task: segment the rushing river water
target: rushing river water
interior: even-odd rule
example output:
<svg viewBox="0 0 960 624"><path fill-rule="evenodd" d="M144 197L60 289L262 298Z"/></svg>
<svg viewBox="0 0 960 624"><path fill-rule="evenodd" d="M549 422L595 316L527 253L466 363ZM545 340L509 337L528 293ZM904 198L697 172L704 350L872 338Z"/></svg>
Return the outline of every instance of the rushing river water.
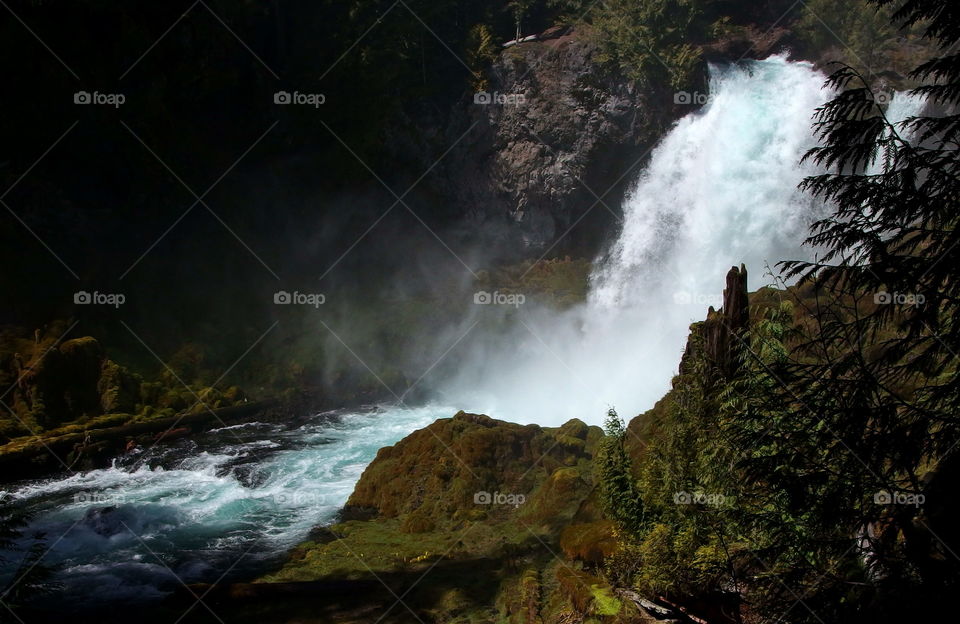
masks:
<svg viewBox="0 0 960 624"><path fill-rule="evenodd" d="M278 563L285 550L306 538L311 528L329 522L347 499L361 473L380 448L394 443L409 433L456 412L451 408L434 405L416 408L380 407L365 410L322 413L293 425L254 422L219 429L121 458L110 468L71 476L10 486L0 495L10 504L31 513L32 519L25 535L43 532L51 549L42 562L54 567L62 589L46 600L64 601L72 610L105 602L140 601L164 596L184 582L213 582L220 578L250 578ZM11 576L11 562L3 576Z"/></svg>

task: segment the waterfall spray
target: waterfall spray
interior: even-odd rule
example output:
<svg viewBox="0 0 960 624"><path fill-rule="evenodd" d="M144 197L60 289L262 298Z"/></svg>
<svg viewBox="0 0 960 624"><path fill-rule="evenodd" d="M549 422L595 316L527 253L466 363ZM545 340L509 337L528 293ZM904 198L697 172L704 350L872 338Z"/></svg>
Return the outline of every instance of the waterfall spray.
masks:
<svg viewBox="0 0 960 624"><path fill-rule="evenodd" d="M808 64L777 57L710 69L710 94L704 106L681 119L654 151L650 161L624 205L622 228L608 252L596 262L587 303L563 313L532 309L521 310L518 325L507 337L474 336L473 351L444 390L447 401L508 420L554 425L574 417L597 424L612 404L627 418L649 408L667 391L682 351L690 323L702 319L710 305L719 306L724 274L731 265L747 264L753 289L763 284L765 267L784 259L810 258L811 250L802 246L809 224L823 213L824 206L796 188L804 177L815 172L814 165L800 165L801 156L815 144L812 128L814 110L830 98L824 76Z"/></svg>

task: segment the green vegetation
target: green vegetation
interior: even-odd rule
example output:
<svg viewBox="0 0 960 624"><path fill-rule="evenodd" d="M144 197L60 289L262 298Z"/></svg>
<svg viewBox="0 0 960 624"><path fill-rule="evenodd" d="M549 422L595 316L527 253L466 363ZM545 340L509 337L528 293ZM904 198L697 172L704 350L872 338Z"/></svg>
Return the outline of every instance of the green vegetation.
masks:
<svg viewBox="0 0 960 624"><path fill-rule="evenodd" d="M97 340L89 336L64 340L67 323L55 323L45 331L38 330L30 337L15 328L5 328L0 336L0 385L7 389L3 401L4 411L0 416L0 455L7 464L5 471L8 479L23 475L19 469L42 471L42 464L51 470L93 468L96 462L104 463L124 450L128 437L109 438L103 430L153 421L172 427L167 421L178 414L202 415L216 409L241 405L247 401L245 394L236 386L221 390L198 383L200 359L195 349L185 349L171 358L171 364L152 382L108 358ZM127 434L132 439L150 438L151 430L142 427Z"/></svg>
<svg viewBox="0 0 960 624"><path fill-rule="evenodd" d="M839 3L828 0L811 0L806 2L796 25L799 36L810 49L819 51L823 54L829 54L832 59L861 67L865 71L876 68L902 43L897 41L897 28L891 23L892 11L889 6L880 7L869 0L857 0L850 2Z"/></svg>
<svg viewBox="0 0 960 624"><path fill-rule="evenodd" d="M623 605L620 600L613 596L609 587L598 584L593 584L590 587L595 606L595 614L602 616L610 616L617 615L623 609Z"/></svg>
<svg viewBox="0 0 960 624"><path fill-rule="evenodd" d="M922 118L891 126L870 71L845 66L830 79L841 93L819 112L820 146L809 155L829 172L806 181L806 188L836 209L815 227L810 242L828 250L820 262L787 265L800 286L753 295L750 326L735 336L733 362L716 362L705 345L706 322L694 326L683 365L667 398L627 427L612 408L602 431L575 420L557 428L523 427L461 412L382 450L357 484L342 521L318 532L262 583L420 577L436 571L410 600L442 622L628 621L634 607L620 589L688 604L718 603L741 619L840 622L908 621L953 592L960 578L955 532L960 400L960 314L957 117ZM358 129L346 139L361 155L384 158L381 135L385 92L399 111L408 102L455 100L468 88L483 89L502 41L558 21L576 20L597 38L602 60L633 81L676 88L688 87L701 61L701 46L738 27L709 0L610 0L589 11L585 2L413 3L380 22L391 2L359 0L348 3L322 3L336 19L297 25L330 49L358 48L337 66L331 82L351 94L349 107L331 108L329 125ZM94 337L62 340L63 322L32 334L6 328L0 338L0 385L10 388L9 411L0 418L0 453L18 453L37 440L69 439L94 430L239 404L246 400L238 386L220 387L208 346L191 342L173 350L169 369L144 377L108 358ZM913 60L921 32L947 53L960 39L960 23L937 2L916 0L899 10L886 0L839 3L811 0L796 26L800 40L821 53L841 38L846 61L875 69ZM437 295L403 293L380 305L348 305L330 312L350 317L351 343L397 392L405 380L399 361L409 338L470 303L443 303ZM383 389L360 366L318 364L338 346L308 322L310 310L297 310L300 329L281 336L285 361L259 360L246 373L269 389L303 387L318 377L354 396ZM522 294L562 308L584 300L590 262L567 258L522 263L480 273L477 288ZM911 76L923 85L916 91L943 105L960 105L960 60L949 56L924 62ZM314 47L302 46L288 60L293 84L322 91ZM22 592L45 588L39 541L24 553ZM200 101L243 84L241 75L218 78L203 72L191 97ZM305 117L287 148L296 149L326 132ZM523 494L515 506L477 502L479 492ZM367 174L337 157L328 177L340 180ZM239 23L266 9L249 3L224 13ZM16 535L16 525L8 517L0 521L0 549ZM372 301L380 283L349 293L359 301ZM443 45L424 31L421 19L443 35ZM909 51L893 44L899 35L912 43ZM204 47L199 59L214 60L217 51ZM891 16L909 28L898 32L887 21ZM908 130L920 137L919 146L903 139ZM374 23L376 41L363 37ZM164 92L148 82L142 92ZM373 512L372 520L345 519ZM866 168L878 156L879 171Z"/></svg>
<svg viewBox="0 0 960 624"><path fill-rule="evenodd" d="M606 508L622 529L621 552L607 560L608 574L652 595L661 594L682 602L711 601L735 606L743 618L857 622L904 621L938 611L960 580L953 523L958 506L952 493L958 473L956 446L960 438L960 381L956 376L960 347L957 239L958 157L953 141L960 131L957 117L921 117L893 127L867 76L844 65L830 79L840 94L819 111L820 146L808 155L829 171L806 181L808 191L831 202L836 212L815 225L809 241L827 249L818 263L786 263L787 275L801 277L801 284L774 298L769 290L754 296L750 327L735 336L732 365L712 358L696 325L671 393L643 422L643 451L632 456L636 469L620 458L602 473L606 492L639 491L636 511L629 513L619 496L605 496ZM937 2L917 1L893 13L897 20L922 27L944 53L960 40L960 23ZM916 92L945 105L960 104L960 56L927 60L911 76L922 83ZM615 446L626 430L613 418L603 447ZM904 139L910 130L920 142Z"/></svg>
<svg viewBox="0 0 960 624"><path fill-rule="evenodd" d="M600 479L600 491L605 510L615 520L628 530L635 531L642 525L644 513L643 506L633 478L630 458L626 455L625 444L626 430L615 410L611 408L608 412L605 424L605 438L602 443L597 458L597 463Z"/></svg>
<svg viewBox="0 0 960 624"><path fill-rule="evenodd" d="M348 503L345 514L374 510L378 514L371 520L349 520L315 531L315 539L297 547L281 570L261 580L265 583L342 579L361 580L377 575L401 574L424 579L411 600L431 612L437 621L522 623L555 621L554 615L584 610L603 621L627 610L608 583L594 574L604 554L614 549L611 523L600 518L594 495L592 458L603 432L574 419L558 428L516 425L462 412L451 419L443 419L383 450L364 473ZM518 504L504 504L504 500L477 498L477 492L524 495ZM583 556L575 562L557 558L558 544ZM476 589L472 594L462 592L467 587Z"/></svg>
<svg viewBox="0 0 960 624"><path fill-rule="evenodd" d="M615 64L630 79L639 82L668 85L674 89L682 89L690 86L695 70L700 62L700 51L696 44L705 40L708 26L704 9L708 0L612 0L603 4L592 16L592 24L596 31L604 52L602 59Z"/></svg>
<svg viewBox="0 0 960 624"><path fill-rule="evenodd" d="M905 88L910 85L906 75L924 59L937 52L936 46L924 37L923 23L903 24L899 28L893 17L896 8L893 3L879 3L872 0L856 0L840 3L827 0L807 0L798 11L798 16L793 25L799 43L804 52L822 60L837 61L852 66L875 82L874 87L888 90Z"/></svg>

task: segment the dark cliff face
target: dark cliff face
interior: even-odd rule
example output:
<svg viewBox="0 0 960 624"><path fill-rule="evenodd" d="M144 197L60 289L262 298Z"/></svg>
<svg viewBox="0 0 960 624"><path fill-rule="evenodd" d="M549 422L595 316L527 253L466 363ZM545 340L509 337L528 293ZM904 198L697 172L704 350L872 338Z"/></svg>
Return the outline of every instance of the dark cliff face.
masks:
<svg viewBox="0 0 960 624"><path fill-rule="evenodd" d="M445 161L444 194L450 197L471 227L482 226L509 245L508 255L524 256L568 252L590 255L616 224L623 196L670 123L684 111L677 111L670 94L655 88L639 88L618 74L607 72L598 61L598 46L585 33L560 31L560 36L513 46L502 51L493 65L490 80L484 91L468 96L452 117L447 134L454 138L473 127Z"/></svg>
<svg viewBox="0 0 960 624"><path fill-rule="evenodd" d="M523 98L519 104L467 104L466 119L476 123L484 136L471 152L459 155L464 165L456 184L456 197L465 204L466 214L481 221L504 219L515 224L520 243L538 253L555 243L561 249L592 249L617 220L623 195L671 120L672 103L666 95L640 90L618 75L605 73L596 61L597 47L588 37L572 33L553 40L519 45L503 52L493 68L492 92Z"/></svg>

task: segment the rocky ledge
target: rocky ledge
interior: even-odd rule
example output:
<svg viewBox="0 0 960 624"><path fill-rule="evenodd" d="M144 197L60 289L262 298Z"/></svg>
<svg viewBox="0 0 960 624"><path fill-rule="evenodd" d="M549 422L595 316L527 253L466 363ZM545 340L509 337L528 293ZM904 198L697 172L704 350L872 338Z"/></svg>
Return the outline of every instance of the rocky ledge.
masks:
<svg viewBox="0 0 960 624"><path fill-rule="evenodd" d="M600 565L615 550L614 528L598 508L593 459L604 436L601 429L574 419L556 428L503 422L483 415L462 412L415 432L393 446L382 448L363 474L336 524L314 530L311 540L296 547L281 570L257 582L213 588L208 599L226 612L242 614L241 621L257 619L259 609L276 619L278 602L290 620L314 621L321 608L323 621L342 623L365 622L380 618L380 622L497 622L518 624L584 622L647 622L679 615L618 591L601 578Z"/></svg>

